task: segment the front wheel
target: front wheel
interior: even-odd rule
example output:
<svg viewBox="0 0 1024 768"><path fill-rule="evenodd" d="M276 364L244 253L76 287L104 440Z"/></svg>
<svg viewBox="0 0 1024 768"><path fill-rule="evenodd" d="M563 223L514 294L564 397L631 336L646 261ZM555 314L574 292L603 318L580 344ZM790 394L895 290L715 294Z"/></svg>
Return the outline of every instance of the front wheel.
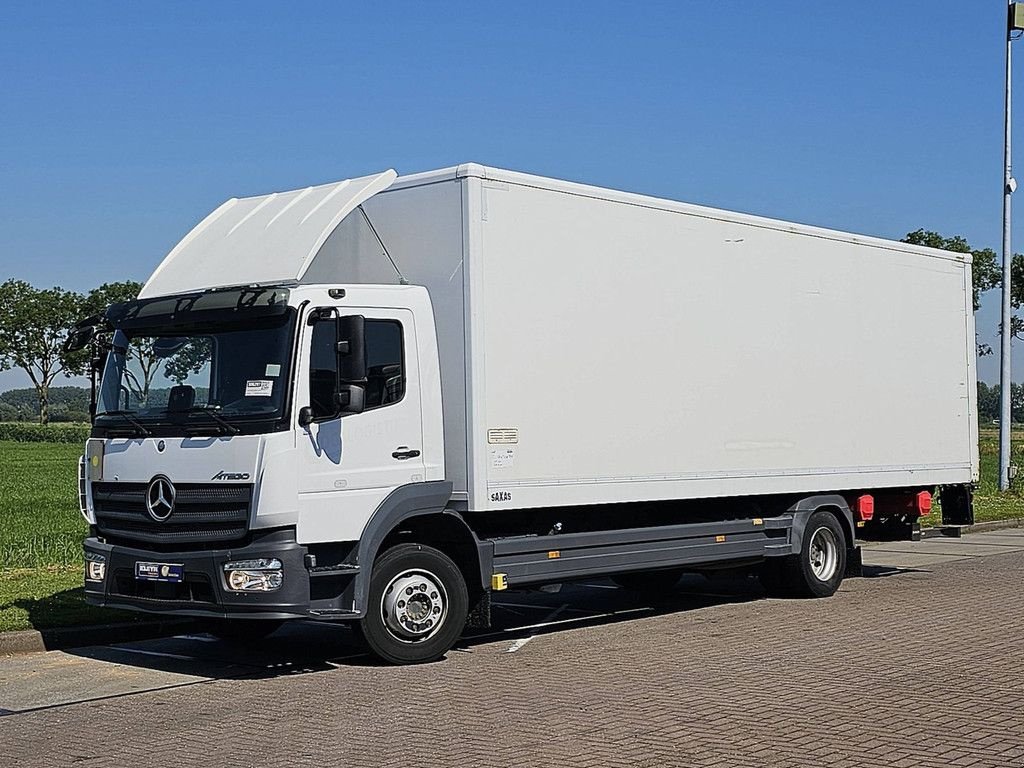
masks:
<svg viewBox="0 0 1024 768"><path fill-rule="evenodd" d="M468 615L468 592L462 573L452 560L439 550L416 544L400 544L387 549L376 561L371 574L367 615L356 625L371 651L384 660L396 664L413 664L436 660L451 648L460 637Z"/></svg>

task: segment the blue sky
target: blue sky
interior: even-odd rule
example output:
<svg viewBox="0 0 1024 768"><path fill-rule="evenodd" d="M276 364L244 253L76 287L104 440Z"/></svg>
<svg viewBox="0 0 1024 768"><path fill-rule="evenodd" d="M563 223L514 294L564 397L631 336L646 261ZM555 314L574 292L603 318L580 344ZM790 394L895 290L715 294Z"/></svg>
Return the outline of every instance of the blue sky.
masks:
<svg viewBox="0 0 1024 768"><path fill-rule="evenodd" d="M0 274L82 291L107 280L143 279L191 225L227 197L295 187L393 168L403 173L472 161L896 239L919 226L964 235L974 244L999 246L1004 4L998 0L916 3L707 2L327 3L8 3L0 5ZM977 321L984 338L994 336L999 296L991 293ZM1 373L0 389L25 385L21 374ZM997 378L995 357L980 364L982 379ZM1017 344L1016 378L1024 380L1024 344ZM1024 168L1024 105L1016 138ZM1014 239L1024 251L1023 200Z"/></svg>

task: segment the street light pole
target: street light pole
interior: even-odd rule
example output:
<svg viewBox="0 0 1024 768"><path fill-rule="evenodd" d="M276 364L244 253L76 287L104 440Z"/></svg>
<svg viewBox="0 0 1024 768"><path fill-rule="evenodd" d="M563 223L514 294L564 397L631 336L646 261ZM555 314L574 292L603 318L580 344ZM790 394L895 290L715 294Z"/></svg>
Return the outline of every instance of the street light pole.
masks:
<svg viewBox="0 0 1024 768"><path fill-rule="evenodd" d="M1012 425L1011 326L1011 271L1012 262L1011 225L1011 196L1016 187L1016 183L1012 176L1011 149L1011 61L1014 32L1024 28L1024 4L1010 1L1008 7L1008 18L1006 38L1006 56L1004 118L1003 242L1002 247L1003 270L1002 289L1001 362L999 488L1004 491L1010 488L1011 429Z"/></svg>

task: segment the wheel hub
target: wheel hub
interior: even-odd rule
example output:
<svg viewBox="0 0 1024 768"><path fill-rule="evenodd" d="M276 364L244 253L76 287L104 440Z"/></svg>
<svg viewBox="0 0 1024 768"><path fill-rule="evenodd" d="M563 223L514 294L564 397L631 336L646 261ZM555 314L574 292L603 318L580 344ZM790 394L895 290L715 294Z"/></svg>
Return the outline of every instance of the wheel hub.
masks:
<svg viewBox="0 0 1024 768"><path fill-rule="evenodd" d="M405 642L415 642L424 640L434 634L445 621L447 610L447 595L439 579L432 573L419 569L404 571L393 578L384 591L381 604L381 614L385 625L392 635Z"/></svg>
<svg viewBox="0 0 1024 768"><path fill-rule="evenodd" d="M810 541L809 554L809 560L812 572L819 581L828 581L834 576L838 566L839 554L839 544L833 531L826 527L821 527L814 531Z"/></svg>

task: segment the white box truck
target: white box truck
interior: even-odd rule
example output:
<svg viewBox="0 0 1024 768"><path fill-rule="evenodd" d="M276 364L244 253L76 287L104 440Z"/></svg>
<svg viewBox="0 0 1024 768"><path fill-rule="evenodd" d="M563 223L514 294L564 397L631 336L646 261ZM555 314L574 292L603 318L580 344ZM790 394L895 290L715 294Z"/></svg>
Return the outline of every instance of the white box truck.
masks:
<svg viewBox="0 0 1024 768"><path fill-rule="evenodd" d="M97 376L93 426L81 467L81 503L91 531L85 544L87 600L95 605L207 618L217 632L253 637L291 619L353 622L376 654L397 664L438 659L457 641L467 621L486 624L492 590L606 575L630 589L668 589L683 571L757 566L770 590L826 597L859 565L858 537L912 533L938 491L947 522L968 523L978 470L975 359L970 256L468 164L402 178L392 172L224 203L186 235L155 270L138 297L80 325L69 346L92 346Z"/></svg>

